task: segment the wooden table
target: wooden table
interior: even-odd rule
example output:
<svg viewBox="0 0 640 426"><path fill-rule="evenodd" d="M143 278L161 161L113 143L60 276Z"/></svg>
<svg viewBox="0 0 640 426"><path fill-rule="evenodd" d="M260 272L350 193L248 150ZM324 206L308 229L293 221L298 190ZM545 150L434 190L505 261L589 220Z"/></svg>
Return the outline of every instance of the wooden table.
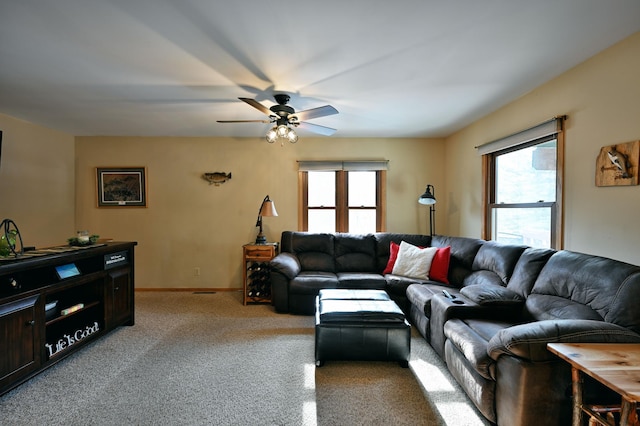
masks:
<svg viewBox="0 0 640 426"><path fill-rule="evenodd" d="M591 416L589 425L597 423L605 425L613 424L601 413L618 409L621 413L620 425L640 425L635 405L640 401L640 344L626 344L584 343L571 344L551 343L547 345L549 352L550 351L569 363L572 368L572 384L574 405L573 410L573 426L582 426L583 411ZM621 395L621 407L608 407L583 404L582 393L582 374L587 374L604 385Z"/></svg>
<svg viewBox="0 0 640 426"><path fill-rule="evenodd" d="M275 243L255 244L251 243L243 245L243 304L254 303L272 303L271 288L268 263L278 254L279 243ZM250 291L259 287L262 291L258 294L249 294Z"/></svg>

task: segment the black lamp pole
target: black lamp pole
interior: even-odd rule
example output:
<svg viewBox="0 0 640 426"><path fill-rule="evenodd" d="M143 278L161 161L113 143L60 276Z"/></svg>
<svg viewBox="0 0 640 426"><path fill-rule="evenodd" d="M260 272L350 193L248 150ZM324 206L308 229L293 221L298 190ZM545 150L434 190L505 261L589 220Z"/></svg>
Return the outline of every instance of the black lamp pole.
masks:
<svg viewBox="0 0 640 426"><path fill-rule="evenodd" d="M435 208L434 206L436 202L435 191L433 185L428 184L424 193L419 197L418 202L421 204L429 206L429 220L430 236L433 236L434 231L435 227Z"/></svg>
<svg viewBox="0 0 640 426"><path fill-rule="evenodd" d="M434 205L430 205L429 207L429 211L430 219L429 218L430 226L430 236L433 236L435 227L435 209Z"/></svg>

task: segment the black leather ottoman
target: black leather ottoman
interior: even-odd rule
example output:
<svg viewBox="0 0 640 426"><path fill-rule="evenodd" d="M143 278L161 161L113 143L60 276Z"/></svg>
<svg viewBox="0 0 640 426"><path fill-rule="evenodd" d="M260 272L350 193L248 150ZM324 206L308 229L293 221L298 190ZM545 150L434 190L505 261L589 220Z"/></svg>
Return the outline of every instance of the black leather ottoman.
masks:
<svg viewBox="0 0 640 426"><path fill-rule="evenodd" d="M316 364L319 368L326 360L360 360L397 361L406 369L409 360L411 335L410 326L401 310L383 290L356 290L322 289L316 299L315 352Z"/></svg>

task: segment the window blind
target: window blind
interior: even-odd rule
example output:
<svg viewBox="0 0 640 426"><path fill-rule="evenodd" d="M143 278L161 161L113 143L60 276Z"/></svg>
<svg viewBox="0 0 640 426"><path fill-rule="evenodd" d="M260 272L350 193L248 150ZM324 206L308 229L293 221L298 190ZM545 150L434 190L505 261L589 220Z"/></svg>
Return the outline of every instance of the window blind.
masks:
<svg viewBox="0 0 640 426"><path fill-rule="evenodd" d="M478 154L481 155L489 154L545 137L560 133L563 129L563 123L567 116L559 116L530 128L476 147Z"/></svg>
<svg viewBox="0 0 640 426"><path fill-rule="evenodd" d="M364 160L362 161L298 161L298 171L335 171L339 170L352 171L369 171L388 170L388 160Z"/></svg>

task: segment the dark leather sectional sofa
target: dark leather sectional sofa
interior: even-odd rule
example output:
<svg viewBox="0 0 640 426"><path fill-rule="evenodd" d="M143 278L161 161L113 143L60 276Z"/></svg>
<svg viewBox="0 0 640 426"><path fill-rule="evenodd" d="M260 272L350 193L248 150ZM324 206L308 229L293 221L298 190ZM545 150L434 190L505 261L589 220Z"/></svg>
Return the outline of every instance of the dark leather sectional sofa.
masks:
<svg viewBox="0 0 640 426"><path fill-rule="evenodd" d="M504 244L472 238L381 233L365 235L333 234L311 234L287 231L282 234L281 253L272 260L271 282L274 306L277 311L299 314L314 314L314 298L321 288L361 288L386 290L408 316L412 323L446 363L449 370L481 413L491 422L501 425L565 425L571 422L571 380L569 366L546 350L546 344L552 342L640 343L640 267L606 258L567 251L558 251ZM405 241L418 246L450 247L449 285L381 273L388 262L390 241L397 243ZM595 384L587 383L592 392L601 392ZM444 297L443 288L454 298Z"/></svg>

